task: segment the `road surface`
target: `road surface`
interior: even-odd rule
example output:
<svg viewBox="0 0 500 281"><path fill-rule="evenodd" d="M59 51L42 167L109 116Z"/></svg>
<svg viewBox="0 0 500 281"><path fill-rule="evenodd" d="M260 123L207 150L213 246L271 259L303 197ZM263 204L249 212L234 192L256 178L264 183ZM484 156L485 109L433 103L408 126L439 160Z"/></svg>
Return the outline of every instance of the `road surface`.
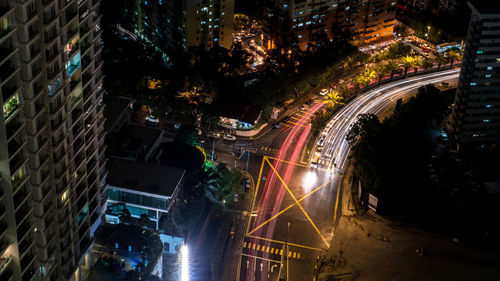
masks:
<svg viewBox="0 0 500 281"><path fill-rule="evenodd" d="M419 86L457 79L459 70L447 70L392 82L372 89L356 98L340 109L324 131L325 137L324 147L320 156L321 166L316 170L296 164L302 152L310 130L310 118L324 106L320 100L309 108L297 114L292 126L274 130L275 140L282 141L280 149L269 151L272 158L264 156L259 173L252 171L258 188L252 209L253 214L249 221L247 235L243 243L240 269L238 273L240 280L277 280L280 269L283 275L288 274L290 280L311 280L314 269L314 265L320 253L326 250L332 238L334 221L336 215L339 178L346 163L349 149L345 136L351 124L355 121L358 114L365 113L378 114L394 104L397 99L412 95ZM289 259L284 258L287 252L285 246L287 244ZM265 151L259 150L264 155L268 155Z"/></svg>

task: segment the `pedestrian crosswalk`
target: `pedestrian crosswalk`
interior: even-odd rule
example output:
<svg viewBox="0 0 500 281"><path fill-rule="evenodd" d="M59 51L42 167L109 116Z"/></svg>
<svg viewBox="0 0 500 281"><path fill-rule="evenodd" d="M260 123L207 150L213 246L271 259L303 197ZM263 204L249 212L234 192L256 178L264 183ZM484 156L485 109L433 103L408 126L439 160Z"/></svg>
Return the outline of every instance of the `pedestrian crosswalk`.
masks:
<svg viewBox="0 0 500 281"><path fill-rule="evenodd" d="M270 147L262 146L260 149L267 152L278 152L279 150L278 148L274 148Z"/></svg>
<svg viewBox="0 0 500 281"><path fill-rule="evenodd" d="M283 255L283 248L271 247L255 243L247 242L245 241L243 244L243 248L250 249L258 251L272 254L277 255ZM305 256L299 252L291 250L289 250L288 255L289 258L300 260L305 260Z"/></svg>

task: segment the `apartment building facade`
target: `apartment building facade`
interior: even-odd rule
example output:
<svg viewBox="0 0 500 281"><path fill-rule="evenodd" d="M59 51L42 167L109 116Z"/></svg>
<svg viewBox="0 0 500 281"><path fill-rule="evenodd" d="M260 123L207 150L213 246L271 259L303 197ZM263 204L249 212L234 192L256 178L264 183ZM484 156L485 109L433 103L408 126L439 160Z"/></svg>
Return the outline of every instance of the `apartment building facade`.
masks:
<svg viewBox="0 0 500 281"><path fill-rule="evenodd" d="M220 46L229 49L232 47L234 27L233 28L234 6L234 0L185 0L186 9L185 34L187 48L191 47L200 46L205 49L209 49L215 46Z"/></svg>
<svg viewBox="0 0 500 281"><path fill-rule="evenodd" d="M429 11L437 15L441 12L453 13L459 10L466 2L466 0L440 0L436 1L426 0L401 0L401 5L414 8L420 10L425 11Z"/></svg>
<svg viewBox="0 0 500 281"><path fill-rule="evenodd" d="M392 34L395 21L395 10L396 0L278 0L274 2L276 14L282 14L284 10L288 17L288 22L291 32L289 42L303 50L313 47L324 39L331 40L335 35L336 30L350 31L354 36L356 45L369 44L386 40L392 38ZM268 17L275 16L275 13L268 13Z"/></svg>
<svg viewBox="0 0 500 281"><path fill-rule="evenodd" d="M474 3L467 3L472 11L458 85L450 125L451 137L459 149L467 147L478 149L498 149L500 142L500 7L491 1Z"/></svg>
<svg viewBox="0 0 500 281"><path fill-rule="evenodd" d="M0 122L0 280L85 280L92 262L90 248L93 242L94 233L101 221L106 199L104 141L103 94L102 81L101 38L99 6L101 0L0 0L0 89L3 112Z"/></svg>
<svg viewBox="0 0 500 281"><path fill-rule="evenodd" d="M125 15L122 25L127 29L135 34L143 40L158 48L158 51L162 52L167 56L169 50L180 48L186 48L185 43L183 22L185 21L184 0L123 0L123 11Z"/></svg>

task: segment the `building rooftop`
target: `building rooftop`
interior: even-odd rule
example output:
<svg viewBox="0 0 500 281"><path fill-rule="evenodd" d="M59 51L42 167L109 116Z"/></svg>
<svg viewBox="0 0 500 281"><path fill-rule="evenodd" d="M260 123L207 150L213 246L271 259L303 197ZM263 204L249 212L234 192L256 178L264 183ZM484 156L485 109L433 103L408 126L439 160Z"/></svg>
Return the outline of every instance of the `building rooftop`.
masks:
<svg viewBox="0 0 500 281"><path fill-rule="evenodd" d="M105 99L106 108L105 106L104 111L104 117L106 118L104 126L105 132L111 132L118 122L129 108L131 100L127 98L115 98L109 97Z"/></svg>
<svg viewBox="0 0 500 281"><path fill-rule="evenodd" d="M177 187L185 174L185 170L166 166L161 166L148 163L126 160L113 158L109 158L109 174L107 178L109 184L115 187L128 189L141 192L169 197L172 197Z"/></svg>
<svg viewBox="0 0 500 281"><path fill-rule="evenodd" d="M108 152L110 156L141 161L146 161L150 157L152 153L160 143L163 132L162 130L132 125L122 128L118 133L110 135L108 142L109 147Z"/></svg>
<svg viewBox="0 0 500 281"><path fill-rule="evenodd" d="M499 14L500 16L500 2L497 0L472 0L467 3L470 8L474 11L484 15L488 14L492 15L493 14Z"/></svg>
<svg viewBox="0 0 500 281"><path fill-rule="evenodd" d="M262 110L257 106L247 105L232 104L230 105L224 105L221 111L221 117L230 118L238 120L249 124L253 124L257 121L261 114Z"/></svg>

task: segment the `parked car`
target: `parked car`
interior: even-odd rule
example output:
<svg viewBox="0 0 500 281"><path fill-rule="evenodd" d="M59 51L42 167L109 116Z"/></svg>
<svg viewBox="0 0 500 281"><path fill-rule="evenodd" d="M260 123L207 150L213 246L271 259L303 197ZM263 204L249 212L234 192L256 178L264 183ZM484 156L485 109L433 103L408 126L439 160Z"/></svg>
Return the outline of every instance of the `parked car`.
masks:
<svg viewBox="0 0 500 281"><path fill-rule="evenodd" d="M150 115L145 118L145 125L148 126L156 127L159 126L160 122L159 118L156 117L152 115Z"/></svg>
<svg viewBox="0 0 500 281"><path fill-rule="evenodd" d="M308 110L306 109L308 108L304 105L303 105L299 107L299 110L304 111Z"/></svg>
<svg viewBox="0 0 500 281"><path fill-rule="evenodd" d="M235 141L236 139L236 137L232 135L228 134L225 134L223 137L224 140Z"/></svg>
<svg viewBox="0 0 500 281"><path fill-rule="evenodd" d="M323 89L318 93L322 96L324 96L328 94L329 90L325 88Z"/></svg>

